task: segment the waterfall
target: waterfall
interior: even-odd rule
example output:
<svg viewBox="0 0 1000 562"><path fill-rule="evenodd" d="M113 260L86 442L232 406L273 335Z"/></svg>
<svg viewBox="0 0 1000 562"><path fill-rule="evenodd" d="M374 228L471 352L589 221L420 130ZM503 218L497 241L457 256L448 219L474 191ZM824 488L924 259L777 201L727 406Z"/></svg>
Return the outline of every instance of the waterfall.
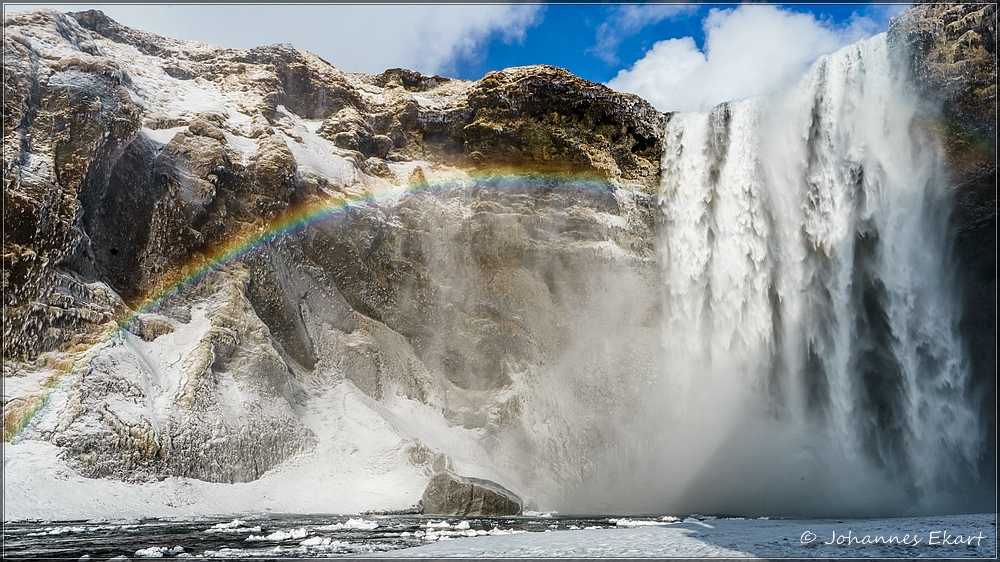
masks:
<svg viewBox="0 0 1000 562"><path fill-rule="evenodd" d="M853 511L860 514L929 509L959 509L946 501L972 486L979 443L976 415L964 394L970 370L958 333L959 307L951 259L939 146L919 124L918 101L908 91L883 34L819 59L795 87L779 94L721 104L705 114L674 114L667 125L659 201L662 212L660 248L663 283L663 412L667 429L661 443L663 476L673 482L664 488L678 509L787 512L793 514Z"/></svg>

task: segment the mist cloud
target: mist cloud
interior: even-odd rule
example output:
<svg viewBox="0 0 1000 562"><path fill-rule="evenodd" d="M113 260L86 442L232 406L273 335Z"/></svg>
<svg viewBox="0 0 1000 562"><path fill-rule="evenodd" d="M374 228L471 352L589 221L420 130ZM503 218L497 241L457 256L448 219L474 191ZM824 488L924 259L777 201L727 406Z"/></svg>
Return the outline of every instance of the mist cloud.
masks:
<svg viewBox="0 0 1000 562"><path fill-rule="evenodd" d="M791 85L817 57L874 34L877 26L870 18L858 17L841 26L835 26L818 20L811 15L786 11L770 5L753 4L725 10L713 9L704 21L705 39L704 49L700 50L691 37L660 41L629 69L620 71L607 85L613 89L638 94L662 111L689 111L706 110L722 102L772 92Z"/></svg>

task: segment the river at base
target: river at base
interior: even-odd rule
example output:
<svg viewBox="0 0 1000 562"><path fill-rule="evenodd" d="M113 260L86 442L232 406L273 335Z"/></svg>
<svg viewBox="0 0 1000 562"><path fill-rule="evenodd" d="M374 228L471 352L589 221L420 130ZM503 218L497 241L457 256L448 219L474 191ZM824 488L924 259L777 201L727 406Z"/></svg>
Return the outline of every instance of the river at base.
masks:
<svg viewBox="0 0 1000 562"><path fill-rule="evenodd" d="M533 516L477 518L383 515L340 516L294 515L248 515L237 517L70 521L37 521L4 523L4 558L31 558L48 557L74 560L88 555L91 561L118 557L173 557L294 558L362 555L415 547L439 541L482 536L594 528L609 528L665 524L681 520L673 517L571 517L548 514Z"/></svg>
<svg viewBox="0 0 1000 562"><path fill-rule="evenodd" d="M236 517L71 521L24 521L3 523L3 559L106 560L110 559L187 558L275 559L397 556L410 557L620 557L730 557L763 556L804 558L905 557L996 558L996 513L873 519L781 519L702 516L572 516L533 512L530 516L482 518L438 517L414 515L244 515Z"/></svg>

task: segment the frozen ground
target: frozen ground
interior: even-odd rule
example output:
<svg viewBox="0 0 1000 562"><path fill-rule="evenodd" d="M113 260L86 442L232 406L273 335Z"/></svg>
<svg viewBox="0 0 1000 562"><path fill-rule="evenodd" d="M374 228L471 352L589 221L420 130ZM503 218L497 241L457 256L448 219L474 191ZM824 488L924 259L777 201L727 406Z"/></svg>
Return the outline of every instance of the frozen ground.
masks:
<svg viewBox="0 0 1000 562"><path fill-rule="evenodd" d="M688 518L681 522L620 529L589 529L477 537L439 541L433 544L382 554L378 556L412 557L743 557L820 558L974 557L996 558L996 513L912 518L820 520L800 519L779 520L701 519Z"/></svg>

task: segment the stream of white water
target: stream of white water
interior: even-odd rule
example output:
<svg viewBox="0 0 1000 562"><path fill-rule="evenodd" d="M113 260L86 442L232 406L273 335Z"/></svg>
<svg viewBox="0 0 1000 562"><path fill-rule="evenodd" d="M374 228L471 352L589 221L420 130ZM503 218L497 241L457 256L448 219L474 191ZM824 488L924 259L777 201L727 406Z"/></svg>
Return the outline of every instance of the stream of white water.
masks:
<svg viewBox="0 0 1000 562"><path fill-rule="evenodd" d="M979 445L975 413L963 394L970 373L958 334L959 309L948 238L938 145L918 124L917 102L894 66L884 33L821 58L794 88L784 93L721 104L708 113L674 114L667 125L659 202L664 216L660 249L664 284L662 334L668 429L661 447L672 452L675 500L685 507L736 511L773 509L808 514L820 509L877 513L897 509L947 509L940 499L973 484L972 469Z"/></svg>

